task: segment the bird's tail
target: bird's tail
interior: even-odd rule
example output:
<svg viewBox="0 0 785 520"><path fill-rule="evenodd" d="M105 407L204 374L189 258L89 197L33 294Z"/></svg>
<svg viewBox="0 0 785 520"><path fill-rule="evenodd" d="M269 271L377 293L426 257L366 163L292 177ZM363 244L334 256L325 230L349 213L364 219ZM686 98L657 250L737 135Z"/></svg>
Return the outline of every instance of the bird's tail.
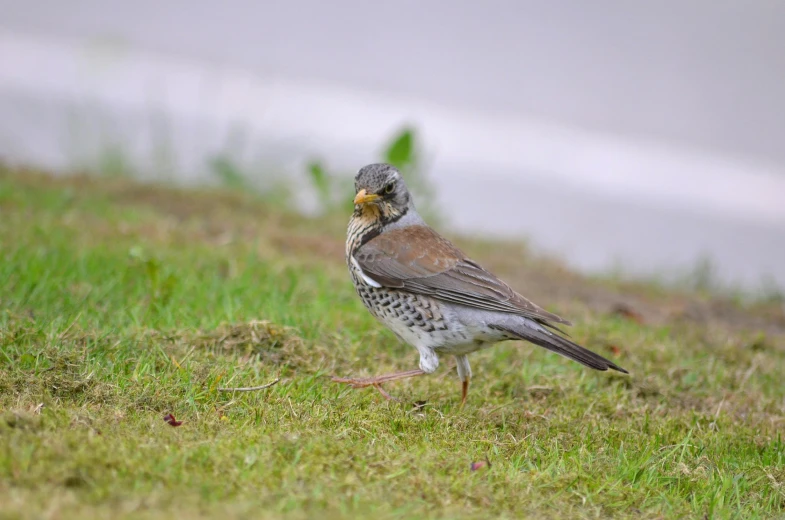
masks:
<svg viewBox="0 0 785 520"><path fill-rule="evenodd" d="M628 371L605 358L567 339L549 331L540 325L527 320L525 324L511 326L507 325L494 327L505 331L520 339L525 340L580 363L586 366L597 370L604 371L611 369L627 374Z"/></svg>

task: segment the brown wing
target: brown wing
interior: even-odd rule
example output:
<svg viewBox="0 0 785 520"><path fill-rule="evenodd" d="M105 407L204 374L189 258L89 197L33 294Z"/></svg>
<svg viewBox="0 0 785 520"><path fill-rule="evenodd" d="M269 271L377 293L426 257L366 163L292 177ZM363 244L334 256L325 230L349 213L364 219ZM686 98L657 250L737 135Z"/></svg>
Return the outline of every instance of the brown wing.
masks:
<svg viewBox="0 0 785 520"><path fill-rule="evenodd" d="M568 321L544 310L517 293L505 283L468 258L454 245L427 226L411 226L384 232L359 248L353 255L364 274L384 286L432 296L442 300L475 308L511 313L545 322L549 321L570 325Z"/></svg>

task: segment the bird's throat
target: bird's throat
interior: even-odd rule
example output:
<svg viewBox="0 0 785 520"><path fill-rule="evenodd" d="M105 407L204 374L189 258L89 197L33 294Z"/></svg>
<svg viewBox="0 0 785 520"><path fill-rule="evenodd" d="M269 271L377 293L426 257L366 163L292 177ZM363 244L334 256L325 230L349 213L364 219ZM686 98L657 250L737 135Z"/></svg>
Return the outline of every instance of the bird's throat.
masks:
<svg viewBox="0 0 785 520"><path fill-rule="evenodd" d="M364 206L353 213L352 217L349 222L347 233L347 242L346 247L347 258L353 254L359 247L380 233L383 225L381 217L381 213L378 208L372 209L368 209Z"/></svg>
<svg viewBox="0 0 785 520"><path fill-rule="evenodd" d="M349 223L347 238L347 254L350 255L360 247L380 234L386 226L402 218L406 213L406 211L397 211L388 203L380 204L364 204L355 210Z"/></svg>
<svg viewBox="0 0 785 520"><path fill-rule="evenodd" d="M375 204L363 204L355 214L364 224L370 224L376 221L381 221L383 217L381 209L379 205Z"/></svg>

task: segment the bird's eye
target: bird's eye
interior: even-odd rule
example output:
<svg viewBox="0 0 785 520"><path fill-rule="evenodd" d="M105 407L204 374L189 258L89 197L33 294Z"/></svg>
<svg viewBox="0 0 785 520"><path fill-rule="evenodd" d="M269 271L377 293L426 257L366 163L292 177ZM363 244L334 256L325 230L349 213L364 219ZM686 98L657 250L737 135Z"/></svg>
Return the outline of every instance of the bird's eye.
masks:
<svg viewBox="0 0 785 520"><path fill-rule="evenodd" d="M385 194L389 194L393 192L395 187L395 183L393 182L394 183L390 183L385 186L384 191Z"/></svg>

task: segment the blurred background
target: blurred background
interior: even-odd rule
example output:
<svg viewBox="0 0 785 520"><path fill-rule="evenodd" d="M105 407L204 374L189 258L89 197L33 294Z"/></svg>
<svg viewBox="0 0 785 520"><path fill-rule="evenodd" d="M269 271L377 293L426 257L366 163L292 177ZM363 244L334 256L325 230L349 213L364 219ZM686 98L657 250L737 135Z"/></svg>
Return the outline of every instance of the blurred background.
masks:
<svg viewBox="0 0 785 520"><path fill-rule="evenodd" d="M378 161L392 138L406 134L416 141L419 168L429 184L428 201L443 217L443 226L454 232L526 239L535 251L555 255L581 271L677 280L692 273L726 286L754 291L785 287L785 3L780 0L537 1L322 1L252 2L74 0L0 1L0 160L59 172L84 171L133 175L146 180L188 183L224 182L239 174L260 190L285 179L304 197L297 205L309 212L318 206L319 191L312 185L314 161L333 174L350 177L363 164Z"/></svg>

